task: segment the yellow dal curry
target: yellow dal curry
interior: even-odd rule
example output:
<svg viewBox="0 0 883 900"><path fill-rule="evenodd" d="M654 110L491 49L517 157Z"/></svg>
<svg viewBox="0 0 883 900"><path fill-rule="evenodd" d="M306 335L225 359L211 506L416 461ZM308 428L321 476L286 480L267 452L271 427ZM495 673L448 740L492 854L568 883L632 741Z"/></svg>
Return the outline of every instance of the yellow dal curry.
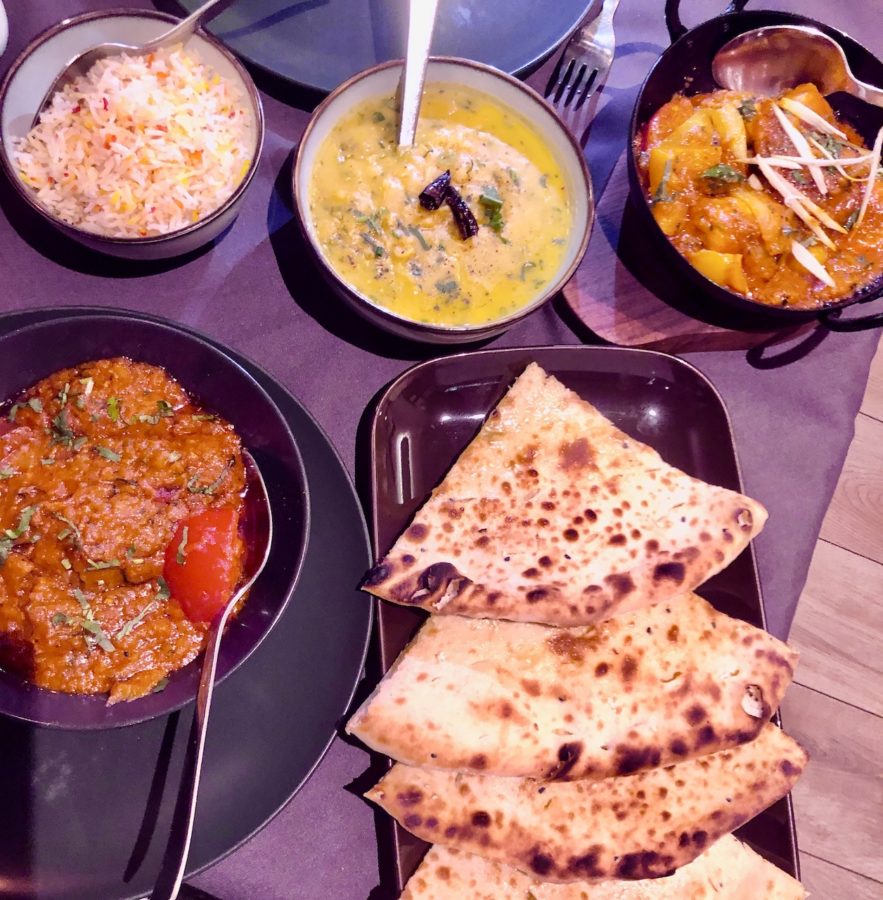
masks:
<svg viewBox="0 0 883 900"><path fill-rule="evenodd" d="M547 146L522 117L485 94L462 86L437 84L426 86L414 147L397 148L394 99L384 96L365 101L333 128L317 154L309 194L310 213L322 251L337 273L349 284L381 306L405 318L437 325L461 326L491 322L528 305L554 277L563 259L572 218L561 169ZM420 207L418 194L445 170L479 222L478 234L463 240L447 205L431 212Z"/></svg>

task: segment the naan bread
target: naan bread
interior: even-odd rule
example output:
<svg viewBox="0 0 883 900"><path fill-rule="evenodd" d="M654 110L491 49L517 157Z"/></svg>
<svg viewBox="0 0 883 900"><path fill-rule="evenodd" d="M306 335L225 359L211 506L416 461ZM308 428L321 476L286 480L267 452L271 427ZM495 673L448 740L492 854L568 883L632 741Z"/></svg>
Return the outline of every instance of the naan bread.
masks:
<svg viewBox="0 0 883 900"><path fill-rule="evenodd" d="M762 630L718 612L696 594L589 626L557 628L527 623L469 619L456 616L431 617L374 692L351 719L346 729L378 752L412 765L552 779L607 778L703 755L752 740L775 711L793 675L798 653Z"/></svg>
<svg viewBox="0 0 883 900"><path fill-rule="evenodd" d="M437 613L569 625L591 623L687 593L729 564L761 529L768 515L759 503L737 493L701 482L666 464L654 450L622 433L596 409L532 363L509 391L387 555L369 572L363 586L379 597Z"/></svg>
<svg viewBox="0 0 883 900"><path fill-rule="evenodd" d="M366 796L380 805L412 833L429 842L445 844L510 865L547 882L594 881L613 878L632 880L661 877L694 860L705 849L787 793L806 764L806 755L799 745L775 726L768 723L754 742L675 765L602 781L540 782L530 779L483 776L395 765Z"/></svg>
<svg viewBox="0 0 883 900"><path fill-rule="evenodd" d="M515 869L479 856L438 845L431 848L405 888L400 900L548 900L803 900L807 895L800 883L730 835L722 838L693 861L664 878L626 882L621 881L579 882L568 884L543 883Z"/></svg>

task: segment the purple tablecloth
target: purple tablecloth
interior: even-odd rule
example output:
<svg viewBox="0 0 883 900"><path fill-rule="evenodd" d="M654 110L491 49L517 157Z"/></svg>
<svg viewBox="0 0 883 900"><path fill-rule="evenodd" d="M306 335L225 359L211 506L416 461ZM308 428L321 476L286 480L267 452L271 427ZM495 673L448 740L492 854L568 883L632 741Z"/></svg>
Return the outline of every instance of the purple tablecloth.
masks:
<svg viewBox="0 0 883 900"><path fill-rule="evenodd" d="M98 259L23 221L6 183L0 192L0 310L88 303L158 313L198 328L261 363L303 401L327 431L352 471L355 458L357 424L372 395L414 361L437 353L386 339L349 316L321 283L300 248L290 202L290 154L310 114L290 104L304 96L261 75L268 131L258 175L237 222L216 248L183 262L149 268ZM768 506L771 521L756 543L770 626L779 637L787 634L819 529L849 445L877 334L827 335L807 353L783 366L757 366L741 352L691 354L688 358L715 382L732 414L747 491ZM368 754L338 739L306 787L265 830L232 855L191 882L223 899L364 900L379 882L373 815L367 804L343 789L366 769ZM667 42L660 0L623 0L617 18L618 52L587 150L597 190L602 189L624 147L628 116L643 75ZM124 5L118 0L7 0L11 37L0 71L38 31L67 16L91 9ZM878 54L883 51L877 3L832 4L817 0L785 0L776 7L822 18L859 38ZM559 305L546 307L492 343L497 347L578 342L579 338L558 316ZM717 2L694 0L684 10L688 25L721 11ZM544 85L548 65L533 77L534 85ZM610 240L597 232L592 240Z"/></svg>

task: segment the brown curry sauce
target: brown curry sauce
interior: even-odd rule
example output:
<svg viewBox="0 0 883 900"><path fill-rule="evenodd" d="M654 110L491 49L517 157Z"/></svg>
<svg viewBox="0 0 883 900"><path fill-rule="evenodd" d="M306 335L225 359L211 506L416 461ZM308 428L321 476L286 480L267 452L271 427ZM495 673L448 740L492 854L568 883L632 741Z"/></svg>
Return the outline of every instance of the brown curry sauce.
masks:
<svg viewBox="0 0 883 900"><path fill-rule="evenodd" d="M55 373L32 387L10 408L0 432L0 665L47 689L80 694L109 693L109 703L136 698L156 689L167 675L193 660L205 645L207 624L190 622L162 578L164 553L180 520L209 508L234 507L241 515L245 482L240 440L230 424L196 406L165 370L119 357L91 362ZM239 573L245 556L242 540L234 551Z"/></svg>

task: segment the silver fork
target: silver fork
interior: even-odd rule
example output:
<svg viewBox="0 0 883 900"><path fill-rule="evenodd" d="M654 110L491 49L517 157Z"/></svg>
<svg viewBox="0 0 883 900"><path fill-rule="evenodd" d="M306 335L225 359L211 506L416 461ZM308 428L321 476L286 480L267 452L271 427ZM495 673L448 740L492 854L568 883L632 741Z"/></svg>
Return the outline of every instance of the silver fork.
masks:
<svg viewBox="0 0 883 900"><path fill-rule="evenodd" d="M595 3L590 11L590 18L579 27L568 41L555 67L543 95L558 113L574 135L584 143L592 116L594 103L586 106L587 100L596 95L606 80L615 52L615 38L613 19L620 0L603 0L600 12L593 16Z"/></svg>

